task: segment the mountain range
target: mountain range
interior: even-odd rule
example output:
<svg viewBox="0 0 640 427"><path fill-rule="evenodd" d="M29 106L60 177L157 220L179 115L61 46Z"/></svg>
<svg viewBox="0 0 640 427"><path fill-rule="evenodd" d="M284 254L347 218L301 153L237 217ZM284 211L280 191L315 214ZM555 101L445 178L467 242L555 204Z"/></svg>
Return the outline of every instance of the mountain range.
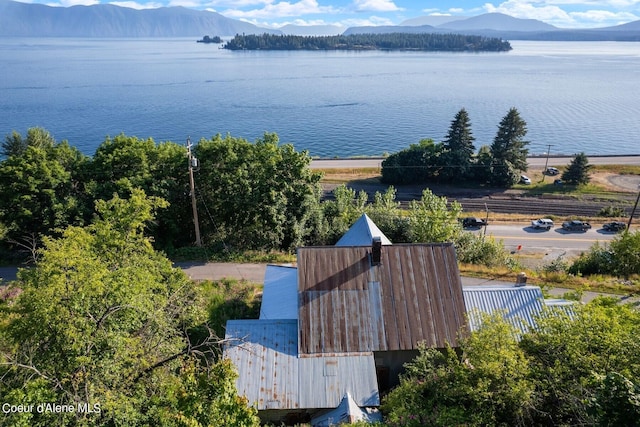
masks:
<svg viewBox="0 0 640 427"><path fill-rule="evenodd" d="M237 34L260 34L265 33L304 35L334 35L339 34L404 32L409 33L450 33L469 34L513 40L590 40L640 41L640 20L612 27L587 29L561 29L538 20L516 18L498 13L489 13L472 17L428 16L410 19L396 26L354 27L346 29L337 25L307 26L288 25L277 30L259 27L243 21L227 18L216 12L195 10L182 7L167 7L139 10L107 4L100 4L88 6L52 7L41 4L30 4L7 0L0 0L0 37L201 37L205 35L228 37Z"/></svg>
<svg viewBox="0 0 640 427"><path fill-rule="evenodd" d="M538 20L516 18L500 13L489 13L476 16L451 20L439 21L429 19L441 17L425 17L408 20L397 26L355 27L348 28L343 34L400 32L409 33L454 33L479 35L489 37L496 37L508 40L585 41L640 41L640 20L616 26L599 28L583 29L562 29Z"/></svg>

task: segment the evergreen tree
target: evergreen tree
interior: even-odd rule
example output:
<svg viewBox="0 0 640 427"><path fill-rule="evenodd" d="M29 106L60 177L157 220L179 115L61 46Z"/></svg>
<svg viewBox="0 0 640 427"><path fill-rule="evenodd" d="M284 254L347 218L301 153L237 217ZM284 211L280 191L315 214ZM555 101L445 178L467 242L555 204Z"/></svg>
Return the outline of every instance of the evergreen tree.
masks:
<svg viewBox="0 0 640 427"><path fill-rule="evenodd" d="M588 159L585 153L583 152L576 155L562 175L562 180L570 184L580 185L581 184L587 184L590 180L589 172L592 167L593 166L588 164Z"/></svg>
<svg viewBox="0 0 640 427"><path fill-rule="evenodd" d="M475 149L474 144L475 139L472 134L470 120L466 110L463 107L456 115L450 126L448 133L443 145L444 150L441 156L443 168L441 172L441 176L443 180L448 182L469 179L471 174L474 153Z"/></svg>
<svg viewBox="0 0 640 427"><path fill-rule="evenodd" d="M521 117L516 108L511 108L505 117L501 120L498 131L491 147L491 151L493 159L492 166L492 171L489 182L495 185L508 187L518 182L519 172L527 170L527 160L528 150L526 147L530 142L523 140L527 132L526 123Z"/></svg>

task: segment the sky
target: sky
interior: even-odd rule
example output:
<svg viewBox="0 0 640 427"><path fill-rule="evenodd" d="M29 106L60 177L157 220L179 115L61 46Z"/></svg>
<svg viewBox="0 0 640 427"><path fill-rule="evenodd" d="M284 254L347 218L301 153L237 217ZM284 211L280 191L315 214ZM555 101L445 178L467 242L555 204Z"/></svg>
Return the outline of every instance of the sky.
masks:
<svg viewBox="0 0 640 427"><path fill-rule="evenodd" d="M106 3L138 9L155 8L167 6L181 6L198 10L208 10L220 13L226 17L246 21L266 28L279 28L286 24L305 25L338 25L342 27L374 25L397 25L408 19L431 15L472 16L493 12L498 12L524 19L536 19L561 28L588 28L612 26L634 21L640 20L640 0L508 0L501 2L486 2L482 0L147 0L17 0L24 2L33 2L56 6L88 5Z"/></svg>

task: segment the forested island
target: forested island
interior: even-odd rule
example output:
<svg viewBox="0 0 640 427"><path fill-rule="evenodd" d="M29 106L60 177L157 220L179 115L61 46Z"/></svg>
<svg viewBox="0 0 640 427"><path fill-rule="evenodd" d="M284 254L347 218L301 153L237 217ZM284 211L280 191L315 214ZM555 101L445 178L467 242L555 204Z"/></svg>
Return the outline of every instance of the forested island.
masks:
<svg viewBox="0 0 640 427"><path fill-rule="evenodd" d="M477 52L485 51L490 52L508 51L513 49L508 41L500 39L473 35L451 34L418 34L400 33L378 34L362 34L327 36L312 36L278 35L264 33L260 35L249 34L237 35L222 47L231 50L403 50L460 52L464 51Z"/></svg>
<svg viewBox="0 0 640 427"><path fill-rule="evenodd" d="M207 35L205 35L202 40L197 40L198 43L215 43L217 44L222 43L222 39L218 36L211 37Z"/></svg>

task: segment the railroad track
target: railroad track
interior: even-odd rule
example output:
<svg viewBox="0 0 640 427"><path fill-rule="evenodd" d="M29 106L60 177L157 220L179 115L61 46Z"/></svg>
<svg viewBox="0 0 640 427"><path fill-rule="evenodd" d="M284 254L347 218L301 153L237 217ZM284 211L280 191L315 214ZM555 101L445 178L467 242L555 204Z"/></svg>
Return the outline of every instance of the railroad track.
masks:
<svg viewBox="0 0 640 427"><path fill-rule="evenodd" d="M507 197L486 196L482 197L473 197L446 195L449 202L458 201L465 212L478 212L487 210L496 213L529 214L533 217L555 216L566 217L595 217L604 208L610 207L621 208L630 216L634 204L630 200L613 201L609 200L595 201L585 201L567 198L562 199L539 197L525 197L521 196ZM402 208L407 209L411 200L417 200L421 199L421 194L409 191L405 192L398 190L396 198ZM368 188L363 190L369 195L369 201L373 200L374 193L381 190ZM324 199L329 200L333 199L333 194L329 189L325 189ZM635 218L639 216L640 212L636 212Z"/></svg>

